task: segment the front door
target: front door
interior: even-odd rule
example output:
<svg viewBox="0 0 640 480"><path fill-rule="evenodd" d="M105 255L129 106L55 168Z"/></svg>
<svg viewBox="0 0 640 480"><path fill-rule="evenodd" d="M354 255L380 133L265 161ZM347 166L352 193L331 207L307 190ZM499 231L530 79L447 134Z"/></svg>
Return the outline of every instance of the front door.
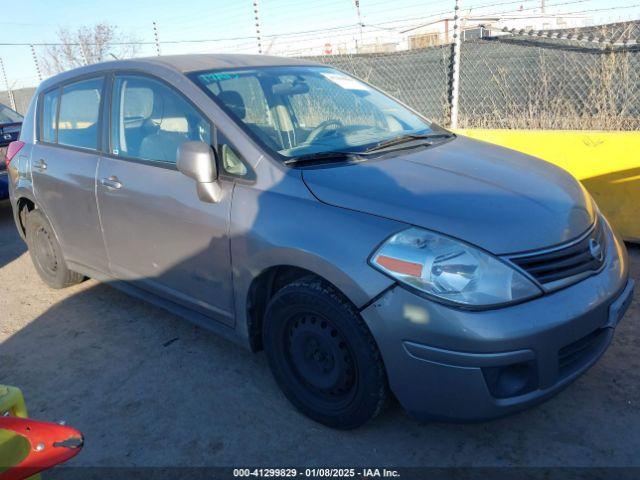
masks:
<svg viewBox="0 0 640 480"><path fill-rule="evenodd" d="M100 112L103 94L104 77L98 77L67 84L44 93L38 115L39 123L38 141L31 151L31 167L36 201L50 221L61 245L66 260L84 265L106 273L108 266L105 248L100 227L95 194L95 176L99 158L99 148Z"/></svg>
<svg viewBox="0 0 640 480"><path fill-rule="evenodd" d="M209 121L173 88L151 77L132 75L117 75L114 80L111 119L111 154L102 158L98 168L97 198L111 272L114 277L134 283L138 287L148 290L228 324L233 324L233 297L229 234L229 218L233 183L221 182L224 194L220 202L214 204L201 202L198 198L194 181L176 170L177 150L180 144L188 140L203 141L211 145L211 127Z"/></svg>

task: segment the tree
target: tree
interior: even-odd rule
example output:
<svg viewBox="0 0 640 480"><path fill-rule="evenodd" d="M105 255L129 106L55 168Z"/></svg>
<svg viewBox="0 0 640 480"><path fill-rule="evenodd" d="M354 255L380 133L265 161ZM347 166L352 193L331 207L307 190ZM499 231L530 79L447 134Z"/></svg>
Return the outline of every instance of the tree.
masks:
<svg viewBox="0 0 640 480"><path fill-rule="evenodd" d="M41 59L45 73L51 75L82 66L96 63L116 58L126 58L134 56L137 52L137 45L135 39L126 38L118 33L116 27L106 23L100 23L90 27L86 26L73 31L62 29L58 31L58 44L47 46Z"/></svg>

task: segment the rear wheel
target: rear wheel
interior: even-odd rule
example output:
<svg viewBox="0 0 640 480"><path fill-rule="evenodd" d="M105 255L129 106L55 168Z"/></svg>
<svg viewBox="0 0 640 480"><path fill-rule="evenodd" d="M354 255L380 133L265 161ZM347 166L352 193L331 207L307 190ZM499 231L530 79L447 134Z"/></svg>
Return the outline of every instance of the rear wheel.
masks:
<svg viewBox="0 0 640 480"><path fill-rule="evenodd" d="M387 385L383 362L372 335L353 306L333 289L314 277L309 277L284 287L276 293L266 309L263 331L264 344L269 363L276 380L290 401L302 412L314 420L334 428L348 429L358 427L378 414L384 406L387 394Z"/></svg>
<svg viewBox="0 0 640 480"><path fill-rule="evenodd" d="M51 226L47 219L38 209L28 212L26 224L26 240L31 258L37 272L42 280L49 286L56 289L61 289L82 282L84 278L81 274L69 270L63 257L61 248L54 234Z"/></svg>

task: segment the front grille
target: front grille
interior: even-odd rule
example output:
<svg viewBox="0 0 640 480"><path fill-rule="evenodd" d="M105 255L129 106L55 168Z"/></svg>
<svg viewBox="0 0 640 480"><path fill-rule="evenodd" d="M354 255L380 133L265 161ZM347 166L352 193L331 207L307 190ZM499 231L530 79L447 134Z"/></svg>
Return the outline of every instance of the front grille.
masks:
<svg viewBox="0 0 640 480"><path fill-rule="evenodd" d="M601 350L601 346L606 340L606 329L601 328L560 349L558 353L558 365L560 377L564 377L579 369L590 362Z"/></svg>
<svg viewBox="0 0 640 480"><path fill-rule="evenodd" d="M587 272L600 270L604 262L605 243L606 239L602 222L598 220L594 226L581 238L564 246L546 250L541 252L509 257L511 261L520 267L541 283L546 284L570 278ZM602 255L598 256L596 245L601 249Z"/></svg>

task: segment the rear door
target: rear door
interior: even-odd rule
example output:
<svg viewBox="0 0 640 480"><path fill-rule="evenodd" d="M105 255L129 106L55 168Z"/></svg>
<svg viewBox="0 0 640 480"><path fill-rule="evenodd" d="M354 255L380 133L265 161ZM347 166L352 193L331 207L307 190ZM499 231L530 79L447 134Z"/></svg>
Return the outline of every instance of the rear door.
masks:
<svg viewBox="0 0 640 480"><path fill-rule="evenodd" d="M143 75L115 75L111 98L110 154L101 159L98 171L97 197L112 276L127 281L228 324L233 324L232 305L233 296L229 236L229 219L233 182L220 181L224 196L219 203L205 203L199 200L195 182L178 171L176 167L178 146L189 140L212 143L212 127L208 119L181 93L161 80Z"/></svg>
<svg viewBox="0 0 640 480"><path fill-rule="evenodd" d="M95 176L98 164L100 144L101 112L103 103L104 77L97 76L62 85L46 92L40 97L38 140L31 152L31 166L36 200L52 224L67 261L78 263L103 272L107 271L106 252L99 223L95 193Z"/></svg>

